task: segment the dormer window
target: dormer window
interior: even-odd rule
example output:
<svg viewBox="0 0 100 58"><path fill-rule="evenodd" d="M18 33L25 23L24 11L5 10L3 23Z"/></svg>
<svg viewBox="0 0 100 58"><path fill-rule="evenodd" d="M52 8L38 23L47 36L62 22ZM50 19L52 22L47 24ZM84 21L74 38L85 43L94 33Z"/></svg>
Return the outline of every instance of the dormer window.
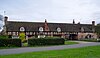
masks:
<svg viewBox="0 0 100 58"><path fill-rule="evenodd" d="M61 32L61 28L58 27L57 30L57 32Z"/></svg>
<svg viewBox="0 0 100 58"><path fill-rule="evenodd" d="M43 31L43 27L39 27L39 31L42 32Z"/></svg>
<svg viewBox="0 0 100 58"><path fill-rule="evenodd" d="M25 31L25 28L24 27L20 27L20 31Z"/></svg>

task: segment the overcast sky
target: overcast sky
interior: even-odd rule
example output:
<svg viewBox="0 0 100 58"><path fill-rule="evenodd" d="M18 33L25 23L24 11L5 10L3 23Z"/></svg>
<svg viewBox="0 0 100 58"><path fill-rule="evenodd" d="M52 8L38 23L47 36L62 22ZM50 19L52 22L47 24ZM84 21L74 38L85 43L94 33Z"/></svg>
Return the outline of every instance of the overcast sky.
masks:
<svg viewBox="0 0 100 58"><path fill-rule="evenodd" d="M80 23L91 24L91 21L95 20L97 22L95 23L100 23L100 0L0 0L0 14L3 15L4 15L4 11L6 11L5 14L6 15L9 17L9 20L25 21L40 22L44 22L44 21L46 18L48 22L55 22L64 23L62 22L67 23L72 23L73 18L77 24L79 21Z"/></svg>

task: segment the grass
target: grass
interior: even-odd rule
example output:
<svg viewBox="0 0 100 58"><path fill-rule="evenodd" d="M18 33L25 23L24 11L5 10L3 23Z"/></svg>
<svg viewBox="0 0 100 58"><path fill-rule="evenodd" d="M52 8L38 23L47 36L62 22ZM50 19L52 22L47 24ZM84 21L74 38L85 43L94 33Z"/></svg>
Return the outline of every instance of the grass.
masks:
<svg viewBox="0 0 100 58"><path fill-rule="evenodd" d="M28 43L26 41L24 44L23 42L23 47L27 47L28 45Z"/></svg>
<svg viewBox="0 0 100 58"><path fill-rule="evenodd" d="M0 47L0 49L7 49L16 48L20 48L18 47Z"/></svg>
<svg viewBox="0 0 100 58"><path fill-rule="evenodd" d="M100 58L100 46L88 46L90 47L76 48L71 49L57 50L48 51L36 52L32 52L19 54L5 55L0 55L0 58Z"/></svg>
<svg viewBox="0 0 100 58"><path fill-rule="evenodd" d="M92 42L99 42L95 39L93 40L89 39L85 39L83 40L79 40L81 41Z"/></svg>
<svg viewBox="0 0 100 58"><path fill-rule="evenodd" d="M65 45L69 45L76 44L80 44L77 42L69 41L65 41Z"/></svg>

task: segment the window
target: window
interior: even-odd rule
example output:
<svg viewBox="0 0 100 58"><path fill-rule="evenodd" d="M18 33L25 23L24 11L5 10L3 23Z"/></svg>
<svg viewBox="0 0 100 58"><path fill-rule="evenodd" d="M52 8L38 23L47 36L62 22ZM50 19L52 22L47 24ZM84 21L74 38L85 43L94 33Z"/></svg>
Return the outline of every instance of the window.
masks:
<svg viewBox="0 0 100 58"><path fill-rule="evenodd" d="M26 32L26 35L29 35L29 32Z"/></svg>
<svg viewBox="0 0 100 58"><path fill-rule="evenodd" d="M43 31L43 27L39 27L39 31L43 32L41 31Z"/></svg>
<svg viewBox="0 0 100 58"><path fill-rule="evenodd" d="M35 36L35 31L34 34Z"/></svg>
<svg viewBox="0 0 100 58"><path fill-rule="evenodd" d="M25 28L24 27L20 27L20 31L25 31Z"/></svg>
<svg viewBox="0 0 100 58"><path fill-rule="evenodd" d="M45 32L45 35L47 35L47 32Z"/></svg>
<svg viewBox="0 0 100 58"><path fill-rule="evenodd" d="M56 32L53 33L56 34Z"/></svg>
<svg viewBox="0 0 100 58"><path fill-rule="evenodd" d="M32 32L30 32L30 35L32 35Z"/></svg>
<svg viewBox="0 0 100 58"><path fill-rule="evenodd" d="M57 30L59 32L61 32L61 28L58 27Z"/></svg>
<svg viewBox="0 0 100 58"><path fill-rule="evenodd" d="M16 32L13 32L13 35L16 35Z"/></svg>
<svg viewBox="0 0 100 58"><path fill-rule="evenodd" d="M53 32L50 33L53 34Z"/></svg>
<svg viewBox="0 0 100 58"><path fill-rule="evenodd" d="M11 32L8 32L8 35L11 35Z"/></svg>
<svg viewBox="0 0 100 58"><path fill-rule="evenodd" d="M48 31L48 36L50 34Z"/></svg>
<svg viewBox="0 0 100 58"><path fill-rule="evenodd" d="M17 34L18 36L18 31Z"/></svg>

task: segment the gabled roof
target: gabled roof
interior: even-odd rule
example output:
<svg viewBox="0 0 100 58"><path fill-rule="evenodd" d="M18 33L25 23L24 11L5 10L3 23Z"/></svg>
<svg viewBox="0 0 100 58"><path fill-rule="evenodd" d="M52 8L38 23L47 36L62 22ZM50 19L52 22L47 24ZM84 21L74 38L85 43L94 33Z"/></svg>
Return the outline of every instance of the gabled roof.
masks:
<svg viewBox="0 0 100 58"><path fill-rule="evenodd" d="M77 24L63 23L47 23L50 30L51 31L57 31L58 26L60 29L61 27L61 31L64 32L80 32L81 31L81 27L83 27L86 33L87 32L92 32L92 24ZM7 30L8 31L21 31L19 29L21 28L19 27L24 27L25 29L25 31L39 31L39 27L43 27L44 29L45 25L45 22L25 22L11 21L7 21L7 26L6 24Z"/></svg>

